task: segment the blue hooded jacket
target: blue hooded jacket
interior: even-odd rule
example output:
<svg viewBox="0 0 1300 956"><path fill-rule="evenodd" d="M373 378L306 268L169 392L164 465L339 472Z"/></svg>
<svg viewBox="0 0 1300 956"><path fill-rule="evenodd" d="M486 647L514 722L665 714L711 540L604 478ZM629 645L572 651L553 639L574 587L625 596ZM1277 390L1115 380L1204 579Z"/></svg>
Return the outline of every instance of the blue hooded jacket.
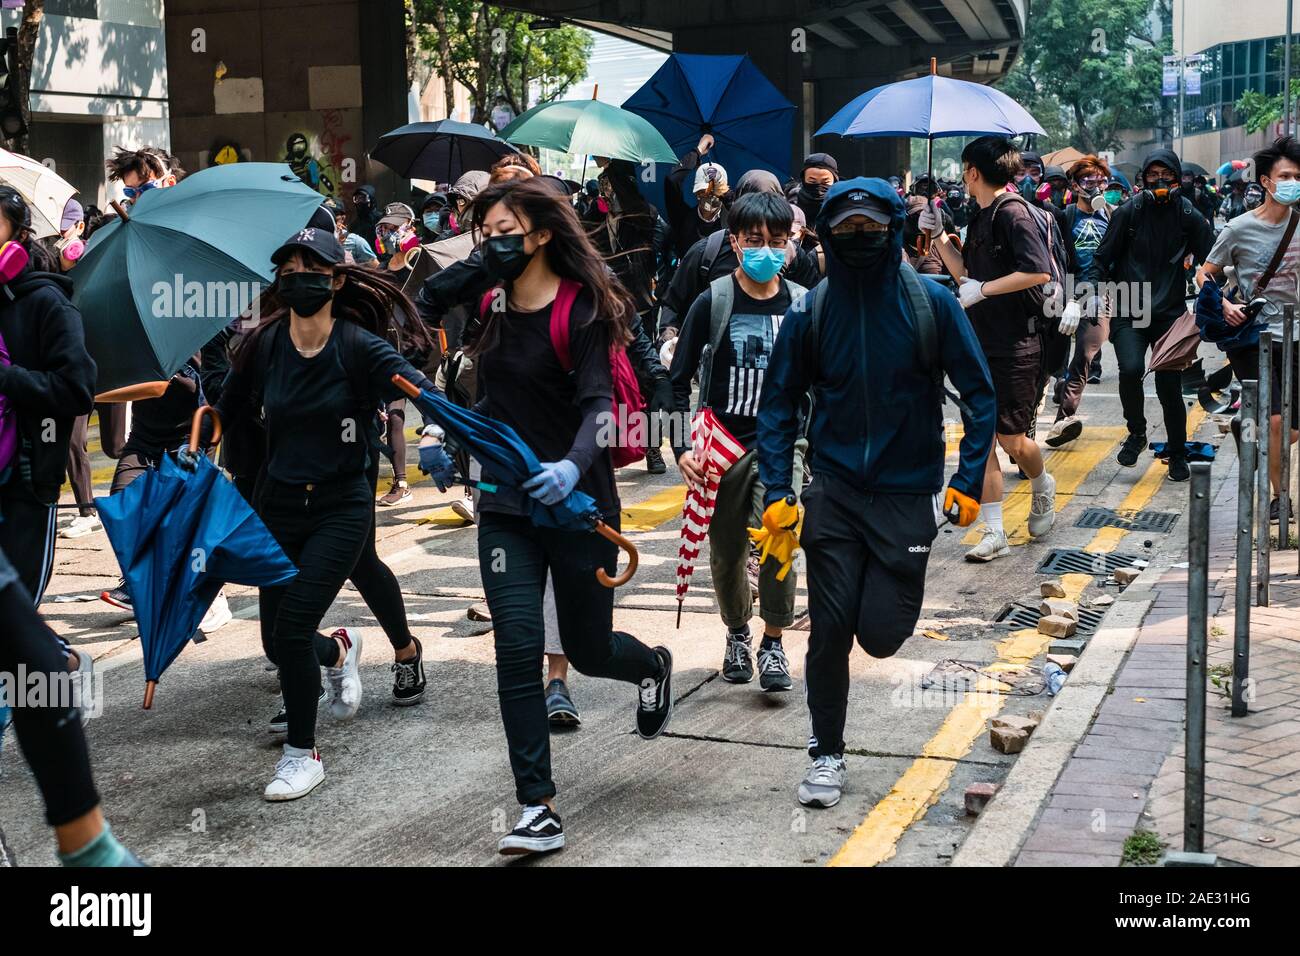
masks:
<svg viewBox="0 0 1300 956"><path fill-rule="evenodd" d="M905 212L902 201L886 180L860 177L835 184L826 195L816 227L826 249L826 305L819 331L819 354L815 377L809 356L813 294L786 312L775 343L760 399L757 428L760 478L766 488L765 505L792 493L792 454L798 434L800 402L811 386L814 401L809 433L813 474L832 474L863 492L934 494L943 488L945 445L942 423L942 387L920 366L915 331L899 273ZM935 315L938 360L969 409L960 446L960 465L948 484L978 501L995 430L995 395L984 355L969 321L954 295L938 282L922 277ZM893 208L892 251L872 270L856 270L838 262L829 242L829 218L840 196L861 189Z"/></svg>

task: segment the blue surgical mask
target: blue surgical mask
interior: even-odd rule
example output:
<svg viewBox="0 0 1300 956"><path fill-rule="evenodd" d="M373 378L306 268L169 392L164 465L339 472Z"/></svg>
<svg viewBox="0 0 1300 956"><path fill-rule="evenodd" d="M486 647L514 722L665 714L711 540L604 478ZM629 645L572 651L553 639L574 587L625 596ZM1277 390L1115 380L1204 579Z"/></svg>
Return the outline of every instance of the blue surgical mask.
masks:
<svg viewBox="0 0 1300 956"><path fill-rule="evenodd" d="M741 265L745 273L754 281L760 283L768 282L778 275L785 262L785 250L779 248L775 249L764 246L757 248L743 248Z"/></svg>
<svg viewBox="0 0 1300 956"><path fill-rule="evenodd" d="M1284 205L1290 206L1300 201L1300 180L1284 180L1276 183L1276 187L1273 196L1276 201Z"/></svg>
<svg viewBox="0 0 1300 956"><path fill-rule="evenodd" d="M426 228L431 232L437 232L439 229L441 218L439 213L428 213L423 216L423 222Z"/></svg>

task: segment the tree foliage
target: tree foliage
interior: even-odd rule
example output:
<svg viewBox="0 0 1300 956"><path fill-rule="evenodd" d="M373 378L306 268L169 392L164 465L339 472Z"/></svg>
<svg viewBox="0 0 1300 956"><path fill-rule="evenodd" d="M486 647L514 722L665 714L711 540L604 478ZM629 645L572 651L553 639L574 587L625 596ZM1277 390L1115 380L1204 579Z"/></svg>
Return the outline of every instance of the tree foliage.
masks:
<svg viewBox="0 0 1300 956"><path fill-rule="evenodd" d="M493 106L504 101L517 116L532 106L559 98L585 75L593 41L588 32L568 24L555 29L534 31L528 26L535 16L472 0L408 0L408 22L416 59L445 80L447 112L451 112L453 83L459 83L469 90L473 109L472 122L491 124Z"/></svg>
<svg viewBox="0 0 1300 956"><path fill-rule="evenodd" d="M1119 147L1119 130L1150 125L1157 123L1163 55L1171 51L1171 37L1154 37L1151 16L1171 0L1062 0L1035 0L1020 57L1001 88L1031 112L1047 132L1045 147L1058 148L1069 145L1088 153Z"/></svg>

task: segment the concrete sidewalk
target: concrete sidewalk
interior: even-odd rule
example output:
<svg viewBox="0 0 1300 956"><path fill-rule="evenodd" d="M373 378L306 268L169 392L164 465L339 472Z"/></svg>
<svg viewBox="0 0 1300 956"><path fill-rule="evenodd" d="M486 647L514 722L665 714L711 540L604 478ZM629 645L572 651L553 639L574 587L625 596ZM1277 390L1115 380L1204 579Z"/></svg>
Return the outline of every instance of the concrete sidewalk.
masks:
<svg viewBox="0 0 1300 956"><path fill-rule="evenodd" d="M1125 839L1136 830L1154 831L1170 849L1182 847L1183 751L1186 686L1187 567L1166 568L1151 585L1151 600L1131 649L1086 734L1063 767L1014 861L1017 866L1056 865L1116 866L1121 863ZM1254 692L1248 716L1231 718L1226 694L1231 678L1223 676L1224 692L1211 682L1207 689L1206 851L1220 855L1221 864L1300 865L1300 623L1300 576L1296 572L1296 551L1274 552L1270 607L1251 609L1250 673ZM1232 660L1235 572L1236 463L1219 477L1212 500L1210 538L1209 667L1226 675Z"/></svg>

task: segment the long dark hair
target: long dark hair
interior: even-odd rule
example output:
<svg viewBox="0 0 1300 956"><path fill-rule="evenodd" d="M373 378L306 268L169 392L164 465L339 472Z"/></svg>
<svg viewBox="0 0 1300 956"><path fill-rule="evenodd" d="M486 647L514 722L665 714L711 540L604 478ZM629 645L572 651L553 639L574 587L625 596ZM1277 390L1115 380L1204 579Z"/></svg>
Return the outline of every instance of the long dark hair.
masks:
<svg viewBox="0 0 1300 956"><path fill-rule="evenodd" d="M344 284L333 296L332 313L335 319L349 321L387 341L400 353L406 355L433 350L433 341L414 304L394 281L372 269L354 265L337 264L332 266L334 277L344 277ZM256 353L256 344L264 334L289 316L290 309L280 300L278 274L275 282L262 293L256 305L261 318L258 325L244 336L232 359L232 366L243 372ZM309 264L327 264L307 250L299 252Z"/></svg>
<svg viewBox="0 0 1300 956"><path fill-rule="evenodd" d="M0 214L11 224L13 236L12 240L22 246L29 255L33 271L58 272L57 259L52 257L50 251L40 241L35 239L31 224L31 211L26 201L19 192L9 185L0 185Z"/></svg>
<svg viewBox="0 0 1300 956"><path fill-rule="evenodd" d="M555 275L577 282L587 289L594 299L595 321L607 323L611 343L624 347L631 342L637 314L631 296L610 272L581 225L571 203L551 186L535 178L492 185L478 194L473 205L473 222L482 223L490 208L502 202L520 221L527 221L533 231L545 229L551 233L551 241L537 249L537 255L543 255ZM466 331L466 353L473 356L489 351L500 342L500 320L498 311L489 310L482 324L472 320Z"/></svg>

